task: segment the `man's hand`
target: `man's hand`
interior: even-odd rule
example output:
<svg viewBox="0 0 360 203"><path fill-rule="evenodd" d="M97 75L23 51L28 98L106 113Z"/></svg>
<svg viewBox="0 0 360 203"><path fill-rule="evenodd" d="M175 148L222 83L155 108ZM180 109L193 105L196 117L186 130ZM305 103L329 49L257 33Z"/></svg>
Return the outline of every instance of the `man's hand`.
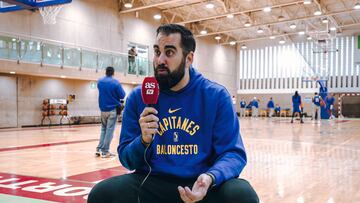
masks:
<svg viewBox="0 0 360 203"><path fill-rule="evenodd" d="M139 124L141 128L142 136L142 140L146 143L150 144L152 140L152 135L156 134L157 133L158 125L159 118L155 115L158 114L158 113L156 109L151 107L145 107L143 111L140 116L139 123Z"/></svg>
<svg viewBox="0 0 360 203"><path fill-rule="evenodd" d="M212 183L212 180L210 176L206 174L201 174L193 185L192 190L188 187L183 188L182 186L178 186L178 190L180 194L181 199L186 203L193 203L201 200L206 196L208 189Z"/></svg>

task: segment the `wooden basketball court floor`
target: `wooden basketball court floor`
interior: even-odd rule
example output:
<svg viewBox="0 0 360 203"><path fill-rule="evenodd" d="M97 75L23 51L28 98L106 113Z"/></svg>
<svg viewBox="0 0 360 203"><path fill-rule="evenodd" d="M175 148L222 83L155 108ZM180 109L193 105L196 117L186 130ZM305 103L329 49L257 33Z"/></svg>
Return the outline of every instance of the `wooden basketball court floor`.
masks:
<svg viewBox="0 0 360 203"><path fill-rule="evenodd" d="M240 176L250 181L263 203L360 203L360 120L353 119L313 121L307 120L302 125L298 121L291 124L289 119L269 118L245 118L240 121L242 135L248 155L248 164ZM87 195L94 184L102 179L130 172L121 166L117 157L108 159L95 158L94 151L99 139L100 125L84 125L82 126L73 126L15 129L0 129L0 201L5 203L14 202L18 203L39 202L86 202ZM120 124L118 124L110 150L115 153L119 138Z"/></svg>

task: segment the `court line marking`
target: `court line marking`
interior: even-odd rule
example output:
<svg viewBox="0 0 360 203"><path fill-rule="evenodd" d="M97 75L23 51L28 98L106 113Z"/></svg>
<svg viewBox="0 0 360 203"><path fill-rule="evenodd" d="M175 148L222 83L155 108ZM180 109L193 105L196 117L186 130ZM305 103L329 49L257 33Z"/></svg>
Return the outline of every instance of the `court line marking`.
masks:
<svg viewBox="0 0 360 203"><path fill-rule="evenodd" d="M22 146L10 147L4 148L0 148L0 152L9 151L19 150L28 149L44 147L48 147L61 145L76 144L80 143L91 142L97 141L100 139L86 139L88 140L84 140L68 141L62 142L46 143L34 145Z"/></svg>

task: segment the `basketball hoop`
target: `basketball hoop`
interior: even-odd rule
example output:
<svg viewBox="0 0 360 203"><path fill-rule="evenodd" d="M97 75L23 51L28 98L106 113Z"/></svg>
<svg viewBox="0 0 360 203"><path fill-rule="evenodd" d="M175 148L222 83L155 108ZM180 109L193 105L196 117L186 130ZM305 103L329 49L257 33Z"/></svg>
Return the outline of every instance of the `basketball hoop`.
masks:
<svg viewBox="0 0 360 203"><path fill-rule="evenodd" d="M62 5L54 5L56 6L52 6L40 7L39 10L41 15L43 19L43 23L46 24L56 24L56 18L62 7Z"/></svg>

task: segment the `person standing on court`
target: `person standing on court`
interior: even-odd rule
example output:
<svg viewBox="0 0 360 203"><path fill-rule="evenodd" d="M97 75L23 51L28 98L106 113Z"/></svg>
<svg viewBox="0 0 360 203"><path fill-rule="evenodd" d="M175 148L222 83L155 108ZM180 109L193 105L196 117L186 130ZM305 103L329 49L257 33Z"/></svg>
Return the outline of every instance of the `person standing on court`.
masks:
<svg viewBox="0 0 360 203"><path fill-rule="evenodd" d="M314 94L313 100L312 98L313 107L312 120L319 120L317 119L321 117L320 111L321 107L320 103L321 105L321 100L322 100L321 96L316 92Z"/></svg>
<svg viewBox="0 0 360 203"><path fill-rule="evenodd" d="M245 117L245 113L246 103L243 97L240 102L240 117Z"/></svg>
<svg viewBox="0 0 360 203"><path fill-rule="evenodd" d="M252 117L258 117L258 111L259 103L256 97L255 96L251 102L251 106L252 110L251 114L252 112Z"/></svg>
<svg viewBox="0 0 360 203"><path fill-rule="evenodd" d="M119 81L113 78L114 74L114 67L106 67L106 76L98 80L97 87L99 91L99 95L98 99L99 103L99 107L101 111L101 131L99 143L96 149L95 155L103 158L107 158L115 156L111 153L109 151L110 144L112 140L114 132L118 114L120 114L121 105L120 100L124 99L125 93Z"/></svg>
<svg viewBox="0 0 360 203"><path fill-rule="evenodd" d="M118 150L120 162L130 170L136 170L132 173L110 178L97 184L89 194L88 203L100 202L153 203L177 203L182 202L191 203L200 201L205 202L230 202L257 203L259 200L256 193L248 182L238 178L240 173L246 165L247 160L240 132L239 121L233 108L230 94L223 86L207 79L192 66L196 44L193 34L186 27L175 24L165 24L158 27L154 47L154 72L160 88L160 93L157 104L153 107L147 107L142 100L140 87L135 88L127 98Z"/></svg>
<svg viewBox="0 0 360 203"><path fill-rule="evenodd" d="M276 104L274 111L275 111L275 116L280 117L280 114L281 108L279 104Z"/></svg>
<svg viewBox="0 0 360 203"><path fill-rule="evenodd" d="M298 113L300 118L300 122L303 123L304 123L302 117L301 101L301 97L298 93L298 91L295 91L295 93L292 97L293 112L292 113L291 123L293 123L293 119L295 115L295 113Z"/></svg>
<svg viewBox="0 0 360 203"><path fill-rule="evenodd" d="M333 115L334 105L335 100L334 95L333 93L328 93L330 94L326 97L325 101L326 105L326 109L329 115L329 119L332 119L336 117Z"/></svg>
<svg viewBox="0 0 360 203"><path fill-rule="evenodd" d="M273 115L274 113L274 106L275 108L274 102L271 96L270 99L267 105L268 110L270 119Z"/></svg>

